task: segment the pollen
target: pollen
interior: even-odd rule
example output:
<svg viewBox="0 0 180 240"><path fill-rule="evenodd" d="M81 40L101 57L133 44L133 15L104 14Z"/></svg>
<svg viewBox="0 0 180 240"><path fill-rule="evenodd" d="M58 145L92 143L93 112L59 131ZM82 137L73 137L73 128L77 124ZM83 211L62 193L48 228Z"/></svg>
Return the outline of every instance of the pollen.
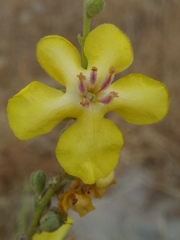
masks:
<svg viewBox="0 0 180 240"><path fill-rule="evenodd" d="M88 91L87 90L85 83L86 77L87 76L83 75L84 74L80 72L80 74L76 76L79 78L79 86L78 86L81 93L84 94Z"/></svg>

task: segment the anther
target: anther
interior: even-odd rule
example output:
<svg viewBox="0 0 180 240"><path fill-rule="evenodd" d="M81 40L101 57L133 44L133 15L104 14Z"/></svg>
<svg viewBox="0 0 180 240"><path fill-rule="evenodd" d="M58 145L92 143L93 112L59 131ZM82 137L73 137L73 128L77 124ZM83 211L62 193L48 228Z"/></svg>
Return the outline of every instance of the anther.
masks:
<svg viewBox="0 0 180 240"><path fill-rule="evenodd" d="M79 82L78 86L80 91L82 94L86 94L87 90L85 83L86 78L85 74L84 76L82 72L81 71L79 75L76 76L79 78Z"/></svg>

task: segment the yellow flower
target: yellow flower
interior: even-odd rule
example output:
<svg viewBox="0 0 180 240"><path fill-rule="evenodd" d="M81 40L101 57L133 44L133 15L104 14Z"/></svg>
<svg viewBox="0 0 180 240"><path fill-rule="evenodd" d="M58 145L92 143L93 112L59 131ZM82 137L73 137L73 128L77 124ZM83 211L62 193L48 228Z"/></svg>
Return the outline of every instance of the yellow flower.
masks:
<svg viewBox="0 0 180 240"><path fill-rule="evenodd" d="M162 84L148 77L138 74L132 74L122 78L112 83L115 74L121 72L131 64L133 59L133 55L130 42L126 36L116 27L110 24L103 24L94 29L88 36L85 42L84 51L88 61L88 68L84 70L81 66L81 60L80 55L76 48L68 41L64 38L59 36L48 36L40 40L37 46L37 57L40 64L45 71L60 84L66 86L66 93L35 81L30 84L9 100L7 111L10 126L18 138L24 140L32 138L38 135L47 133L57 124L65 118L75 118L77 121L63 133L58 142L56 149L56 155L61 165L66 172L81 179L85 184L94 184L98 179L107 177L116 166L118 162L119 153L123 145L123 137L117 126L113 122L103 117L108 111L115 110L124 119L128 122L136 124L148 124L158 122L164 118L168 109L168 93L166 87Z"/></svg>

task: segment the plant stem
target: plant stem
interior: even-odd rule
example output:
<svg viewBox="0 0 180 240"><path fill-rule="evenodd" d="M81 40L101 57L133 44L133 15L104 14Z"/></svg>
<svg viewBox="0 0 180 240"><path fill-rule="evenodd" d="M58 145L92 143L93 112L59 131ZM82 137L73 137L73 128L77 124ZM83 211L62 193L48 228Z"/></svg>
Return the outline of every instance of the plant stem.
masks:
<svg viewBox="0 0 180 240"><path fill-rule="evenodd" d="M39 223L39 221L46 206L50 200L52 196L54 196L56 192L62 190L66 184L68 182L65 180L61 180L53 187L49 187L48 191L46 193L42 199L38 204L36 208L36 210L32 220L31 224L27 233L28 240L31 240L33 236L35 233L37 227Z"/></svg>
<svg viewBox="0 0 180 240"><path fill-rule="evenodd" d="M86 69L87 69L87 65L88 65L87 59L84 53L84 44L87 37L90 31L91 20L92 19L88 17L86 11L86 0L84 0L84 9L83 24L83 36L81 40L82 56L82 67Z"/></svg>

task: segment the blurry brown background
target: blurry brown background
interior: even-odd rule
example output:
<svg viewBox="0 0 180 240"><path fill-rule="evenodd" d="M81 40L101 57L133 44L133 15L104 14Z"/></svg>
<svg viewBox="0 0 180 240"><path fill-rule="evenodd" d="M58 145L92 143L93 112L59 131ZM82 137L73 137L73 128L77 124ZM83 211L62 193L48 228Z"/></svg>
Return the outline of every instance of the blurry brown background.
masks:
<svg viewBox="0 0 180 240"><path fill-rule="evenodd" d="M103 22L116 24L130 39L133 47L135 56L133 64L118 77L133 73L141 73L158 80L167 85L170 93L170 108L167 117L160 123L148 126L138 126L126 123L116 113L111 113L107 116L113 120L120 127L125 139L125 143L117 170L116 178L118 183L110 189L102 200L98 201L96 210L83 219L75 215L77 224L74 225L68 239L111 240L152 240L178 240L180 235L180 128L180 114L179 110L180 100L180 85L179 81L180 75L180 1L176 0L106 0L106 7L100 15L93 20L92 29ZM40 38L46 35L56 34L64 36L80 49L77 39L77 35L82 32L82 20L83 0L0 0L0 7L0 136L0 239L12 239L19 229L18 216L22 211L22 195L24 183L28 180L31 172L38 169L45 170L49 176L58 172L59 166L55 157L54 151L63 123L59 125L50 133L28 141L21 141L17 139L9 128L6 115L6 107L8 99L32 81L37 80L52 86L57 85L41 68L36 59L36 45ZM26 205L30 204L28 199L24 199Z"/></svg>

